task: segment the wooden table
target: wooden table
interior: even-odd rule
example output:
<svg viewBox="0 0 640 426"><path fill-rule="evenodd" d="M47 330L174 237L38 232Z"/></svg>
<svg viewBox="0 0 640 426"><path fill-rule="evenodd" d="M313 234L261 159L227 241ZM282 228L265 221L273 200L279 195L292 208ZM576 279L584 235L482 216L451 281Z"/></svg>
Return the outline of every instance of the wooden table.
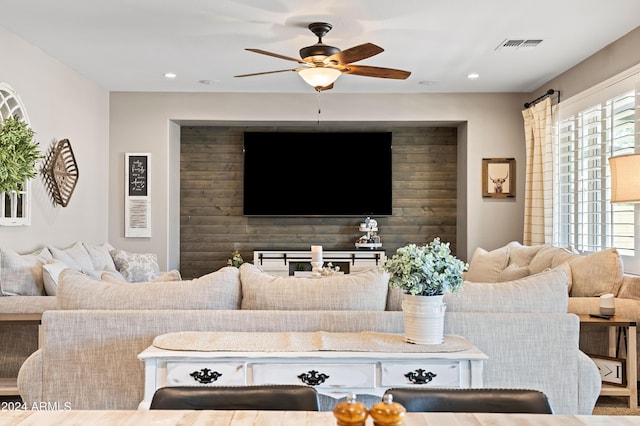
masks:
<svg viewBox="0 0 640 426"><path fill-rule="evenodd" d="M22 324L35 324L39 325L41 323L42 313L0 313L0 323L5 324L13 325Z"/></svg>
<svg viewBox="0 0 640 426"><path fill-rule="evenodd" d="M5 325L40 325L41 323L42 313L0 313L0 324ZM9 396L18 395L18 391L16 378L0 378L0 396ZM40 332L39 337L38 345L40 348Z"/></svg>
<svg viewBox="0 0 640 426"><path fill-rule="evenodd" d="M0 424L16 426L81 425L103 426L126 425L206 425L229 426L280 426L284 425L309 426L336 426L336 420L332 412L270 411L202 411L180 410L167 411L163 410L102 411L79 410L75 411L0 411ZM457 413L406 413L404 426L438 426L442 425L475 426L517 426L542 425L582 426L597 425L636 426L640 424L640 416L581 416L530 414ZM365 426L373 426L372 418L368 418Z"/></svg>
<svg viewBox="0 0 640 426"><path fill-rule="evenodd" d="M603 384L600 394L604 396L621 396L629 398L629 407L632 409L638 409L637 376L637 347L636 322L619 316L613 316L607 319L592 317L586 314L579 315L581 327L586 326L603 326L608 327L608 353L605 355L610 358L618 358L619 343L620 331L626 332L627 338L625 343L626 359L626 386L618 386Z"/></svg>

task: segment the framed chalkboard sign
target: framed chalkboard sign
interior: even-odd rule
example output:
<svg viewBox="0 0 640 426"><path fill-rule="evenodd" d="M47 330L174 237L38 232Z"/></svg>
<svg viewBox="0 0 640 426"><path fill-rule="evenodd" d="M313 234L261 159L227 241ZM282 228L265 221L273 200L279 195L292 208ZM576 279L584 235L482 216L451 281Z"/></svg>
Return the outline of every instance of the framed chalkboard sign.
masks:
<svg viewBox="0 0 640 426"><path fill-rule="evenodd" d="M151 237L151 190L150 186L151 178L150 172L151 160L151 153L125 153L125 237Z"/></svg>
<svg viewBox="0 0 640 426"><path fill-rule="evenodd" d="M129 176L128 193L129 196L148 196L148 177L149 155L135 155L129 154L127 162Z"/></svg>

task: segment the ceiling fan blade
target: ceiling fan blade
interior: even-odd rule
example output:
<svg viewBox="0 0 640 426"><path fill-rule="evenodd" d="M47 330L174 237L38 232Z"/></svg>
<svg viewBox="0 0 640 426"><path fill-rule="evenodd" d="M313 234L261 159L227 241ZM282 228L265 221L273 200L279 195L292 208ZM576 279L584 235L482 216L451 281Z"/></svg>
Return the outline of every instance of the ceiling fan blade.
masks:
<svg viewBox="0 0 640 426"><path fill-rule="evenodd" d="M267 51L259 49L246 48L245 50L274 57L281 59L292 61L302 64L306 64L305 62L300 59L298 59L290 57Z"/></svg>
<svg viewBox="0 0 640 426"><path fill-rule="evenodd" d="M325 61L326 62L334 61L341 65L344 65L359 61L376 55L384 51L384 49L372 43L365 43L339 52L328 57Z"/></svg>
<svg viewBox="0 0 640 426"><path fill-rule="evenodd" d="M236 75L233 77L245 77L261 75L277 73L294 71L295 72L299 71L297 70L299 69L288 69L284 70L280 70L263 72L244 74L240 75Z"/></svg>
<svg viewBox="0 0 640 426"><path fill-rule="evenodd" d="M410 76L411 72L397 69L386 68L380 67L366 66L348 65L342 72L346 74L351 74L363 76L375 77L379 78L400 79L405 79Z"/></svg>

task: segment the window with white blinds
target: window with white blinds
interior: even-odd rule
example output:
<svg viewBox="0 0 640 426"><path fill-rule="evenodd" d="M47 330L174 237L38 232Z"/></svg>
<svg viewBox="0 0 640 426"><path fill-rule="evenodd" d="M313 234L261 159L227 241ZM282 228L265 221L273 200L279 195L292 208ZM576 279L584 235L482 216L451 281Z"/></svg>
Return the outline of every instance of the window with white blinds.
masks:
<svg viewBox="0 0 640 426"><path fill-rule="evenodd" d="M640 236L638 232L638 215L635 204L610 204L611 182L608 158L612 156L640 152L640 126L639 122L640 96L637 73L582 97L578 96L565 107L560 105L556 126L554 148L554 246L570 246L584 254L615 246L622 255L631 260L625 259L625 266L632 263L635 257L640 265Z"/></svg>

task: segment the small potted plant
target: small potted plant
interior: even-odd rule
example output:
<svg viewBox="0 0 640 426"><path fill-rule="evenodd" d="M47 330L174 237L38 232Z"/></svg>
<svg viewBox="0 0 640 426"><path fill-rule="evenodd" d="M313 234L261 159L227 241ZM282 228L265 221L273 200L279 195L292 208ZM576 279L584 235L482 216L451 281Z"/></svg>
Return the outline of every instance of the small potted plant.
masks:
<svg viewBox="0 0 640 426"><path fill-rule="evenodd" d="M443 295L447 292L456 293L463 289L464 284L462 273L468 268L468 264L458 259L451 254L449 243L442 243L438 237L429 243L421 246L412 243L398 249L392 257L386 259L382 266L390 275L389 288L401 288L404 292L402 306L405 318L405 337L409 342L423 344L434 344L443 343L444 313L446 307L443 301Z"/></svg>
<svg viewBox="0 0 640 426"><path fill-rule="evenodd" d="M0 125L0 193L18 192L24 189L25 180L35 177L36 173L36 162L42 157L38 149L38 145L34 140L34 132L29 126L17 117L7 117Z"/></svg>
<svg viewBox="0 0 640 426"><path fill-rule="evenodd" d="M232 257L227 260L227 264L228 266L232 266L238 268L244 263L244 261L241 255L238 250L236 250L232 253Z"/></svg>

